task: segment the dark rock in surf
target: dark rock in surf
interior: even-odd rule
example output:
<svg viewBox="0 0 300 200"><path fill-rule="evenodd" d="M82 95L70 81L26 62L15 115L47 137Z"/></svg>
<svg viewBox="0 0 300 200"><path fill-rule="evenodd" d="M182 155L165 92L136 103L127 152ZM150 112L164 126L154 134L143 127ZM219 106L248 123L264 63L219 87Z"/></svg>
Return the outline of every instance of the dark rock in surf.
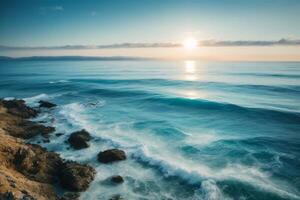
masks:
<svg viewBox="0 0 300 200"><path fill-rule="evenodd" d="M51 139L47 138L42 140L44 144L45 143L50 143L50 140Z"/></svg>
<svg viewBox="0 0 300 200"><path fill-rule="evenodd" d="M46 101L40 100L39 103L40 104L39 107L50 108L56 107L57 105L53 103Z"/></svg>
<svg viewBox="0 0 300 200"><path fill-rule="evenodd" d="M65 134L61 133L56 133L55 135L57 136L55 137L59 137Z"/></svg>
<svg viewBox="0 0 300 200"><path fill-rule="evenodd" d="M123 177L119 175L114 175L116 176L112 176L111 179L112 182L118 184L125 182L124 181Z"/></svg>
<svg viewBox="0 0 300 200"><path fill-rule="evenodd" d="M126 159L126 155L124 151L123 150L115 149L109 149L111 150L106 150L102 152L99 153L97 159L98 157L98 161L102 163L109 163L117 161L125 160Z"/></svg>
<svg viewBox="0 0 300 200"><path fill-rule="evenodd" d="M76 149L81 149L89 147L88 141L92 140L90 135L87 131L83 129L84 130L74 132L71 134L68 140L68 141L73 148Z"/></svg>
<svg viewBox="0 0 300 200"><path fill-rule="evenodd" d="M124 198L122 198L122 196L118 194L117 194L113 196L108 200L124 200Z"/></svg>
<svg viewBox="0 0 300 200"><path fill-rule="evenodd" d="M95 169L88 165L79 164L75 162L70 161L63 164L61 171L60 180L62 186L68 190L78 192L86 190L89 186L90 184L93 180L96 173Z"/></svg>

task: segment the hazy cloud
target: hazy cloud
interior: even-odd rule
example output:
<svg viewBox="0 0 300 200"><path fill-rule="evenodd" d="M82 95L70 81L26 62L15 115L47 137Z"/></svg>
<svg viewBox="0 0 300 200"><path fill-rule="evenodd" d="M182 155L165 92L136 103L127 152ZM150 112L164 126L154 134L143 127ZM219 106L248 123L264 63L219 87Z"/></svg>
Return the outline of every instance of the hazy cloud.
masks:
<svg viewBox="0 0 300 200"><path fill-rule="evenodd" d="M300 45L300 40L282 39L275 41L262 41L264 40L258 41L254 41L248 40L250 41L245 40L237 41L221 41L209 40L200 42L200 45L205 46L266 46L285 45Z"/></svg>
<svg viewBox="0 0 300 200"><path fill-rule="evenodd" d="M118 43L120 44L98 45L76 45L54 46L37 46L39 47L25 46L21 47L3 46L0 45L0 50L69 50L92 49L106 49L129 48L171 48L178 47L182 46L181 43ZM209 40L199 41L199 46L214 47L229 46L233 47L244 46L296 46L300 45L300 40L290 39L282 39L274 41L263 41L265 40L257 41L248 40L232 41L223 41Z"/></svg>

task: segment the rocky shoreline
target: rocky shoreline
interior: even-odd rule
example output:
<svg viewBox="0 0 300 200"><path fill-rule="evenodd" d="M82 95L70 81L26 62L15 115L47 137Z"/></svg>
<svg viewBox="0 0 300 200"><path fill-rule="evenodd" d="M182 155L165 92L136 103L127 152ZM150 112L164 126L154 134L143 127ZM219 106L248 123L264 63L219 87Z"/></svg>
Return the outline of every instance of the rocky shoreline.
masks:
<svg viewBox="0 0 300 200"><path fill-rule="evenodd" d="M0 100L0 200L47 200L72 200L78 199L81 192L86 190L94 179L96 172L94 168L88 165L62 159L58 154L48 151L39 145L26 143L26 139L41 135L46 138L55 131L54 127L45 126L36 122L29 121L29 119L38 116L39 109L28 107L23 100L15 100ZM89 147L88 142L91 138L88 132L81 130L70 135L69 142L70 146L76 150ZM126 159L125 152L115 149L107 150L98 154L98 162L107 163ZM49 102L41 101L39 107L50 108L57 106ZM125 180L120 176L112 177L112 182L121 183ZM64 189L64 194L59 196L56 191L57 186Z"/></svg>

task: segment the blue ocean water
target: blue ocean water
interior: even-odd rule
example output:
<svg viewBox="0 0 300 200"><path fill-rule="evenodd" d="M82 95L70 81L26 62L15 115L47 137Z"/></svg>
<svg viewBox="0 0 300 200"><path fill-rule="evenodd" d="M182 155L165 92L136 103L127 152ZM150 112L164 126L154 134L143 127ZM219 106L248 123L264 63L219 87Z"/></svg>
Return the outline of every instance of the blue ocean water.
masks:
<svg viewBox="0 0 300 200"><path fill-rule="evenodd" d="M97 177L88 190L82 194L81 199L108 199L119 193L124 199L182 200L249 199L300 199L300 63L284 62L211 62L189 61L52 61L0 61L0 98L24 98L29 105L36 106L39 100L48 100L59 105L55 109L44 111L36 120L46 120L48 124L56 127L57 133L65 133L59 138L54 134L50 137L51 143L40 143L50 150L58 152L65 158L91 164L97 171ZM89 149L74 151L64 142L70 133L83 128L87 130L94 136ZM98 152L113 147L124 149L128 156L128 160L108 165L97 163L96 156ZM118 173L125 178L125 183L117 186L109 184L107 178ZM39 143L42 138L35 138L30 141Z"/></svg>

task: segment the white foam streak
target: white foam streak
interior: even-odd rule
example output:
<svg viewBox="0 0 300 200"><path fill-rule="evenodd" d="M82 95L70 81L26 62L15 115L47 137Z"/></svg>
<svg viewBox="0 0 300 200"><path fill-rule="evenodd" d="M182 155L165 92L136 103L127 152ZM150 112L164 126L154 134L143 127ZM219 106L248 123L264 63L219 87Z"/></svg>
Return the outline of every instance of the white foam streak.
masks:
<svg viewBox="0 0 300 200"><path fill-rule="evenodd" d="M85 112L85 109L83 105L79 103L73 103L65 105L64 105L62 109L59 113L61 115L66 119L73 125L74 125L79 128L85 129L88 131L93 132L95 129L89 122L87 118L83 113Z"/></svg>
<svg viewBox="0 0 300 200"><path fill-rule="evenodd" d="M48 82L51 84L60 83L66 83L71 81L68 80L61 80L57 81L52 81Z"/></svg>
<svg viewBox="0 0 300 200"><path fill-rule="evenodd" d="M224 196L221 190L217 186L215 181L211 179L210 179L203 181L201 184L201 193L203 197L203 199L208 200L221 200L230 199L225 197Z"/></svg>

